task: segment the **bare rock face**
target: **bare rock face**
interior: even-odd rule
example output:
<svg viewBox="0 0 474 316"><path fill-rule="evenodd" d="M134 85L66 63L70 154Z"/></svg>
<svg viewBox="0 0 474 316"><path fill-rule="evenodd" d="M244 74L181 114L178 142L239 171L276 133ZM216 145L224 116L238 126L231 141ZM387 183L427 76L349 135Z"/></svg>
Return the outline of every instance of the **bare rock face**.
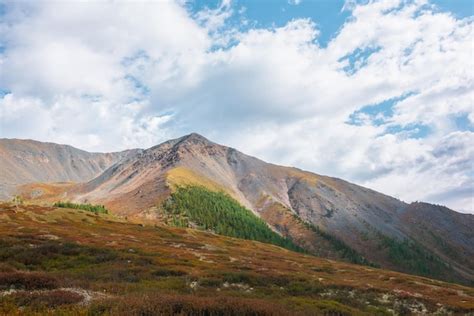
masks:
<svg viewBox="0 0 474 316"><path fill-rule="evenodd" d="M0 177L1 182L19 183L27 181L86 181L70 192L77 201L102 203L117 214L129 216L153 216L152 211L170 195L173 185L200 185L212 190L219 190L227 193L264 220L273 229L314 254L334 259L344 259L355 254L382 267L472 284L474 280L474 232L474 216L455 212L443 207L427 204L410 204L366 188L335 178L319 175L294 168L273 165L242 153L232 148L216 144L197 134L191 134L180 138L171 140L145 150L112 154L94 154L81 151L68 146L49 144L45 146L48 150L32 150L30 142L22 147L25 152L34 152L33 157L16 161L13 157L20 157L18 146L0 146L0 165L10 170ZM2 144L10 142L5 139ZM429 268L422 270L426 264Z"/></svg>
<svg viewBox="0 0 474 316"><path fill-rule="evenodd" d="M14 190L18 185L35 182L83 182L91 180L113 164L117 162L129 154L134 151L128 151L117 153L91 153L66 145L60 145L52 143L47 143L30 140L10 139L0 139L0 198L7 198L13 194Z"/></svg>

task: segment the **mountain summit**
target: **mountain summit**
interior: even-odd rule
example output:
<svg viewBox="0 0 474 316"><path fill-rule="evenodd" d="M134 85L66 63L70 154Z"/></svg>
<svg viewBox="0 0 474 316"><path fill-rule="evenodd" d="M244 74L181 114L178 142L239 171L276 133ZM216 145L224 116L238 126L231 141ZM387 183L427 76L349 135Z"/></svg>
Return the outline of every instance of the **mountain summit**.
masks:
<svg viewBox="0 0 474 316"><path fill-rule="evenodd" d="M195 132L183 137L171 140L145 150L137 150L122 156L92 180L59 190L56 199L65 198L78 202L103 204L116 214L129 217L140 217L160 221L163 217L163 206L178 188L199 187L211 192L222 192L264 221L271 229L310 253L328 258L378 266L401 271L471 284L474 282L474 236L472 232L474 225L474 216L455 212L443 207L422 203L409 204L394 198L340 179L320 175L294 168L274 165L244 154L232 148L216 144ZM20 188L21 193L27 198L41 199L40 189L32 185Z"/></svg>

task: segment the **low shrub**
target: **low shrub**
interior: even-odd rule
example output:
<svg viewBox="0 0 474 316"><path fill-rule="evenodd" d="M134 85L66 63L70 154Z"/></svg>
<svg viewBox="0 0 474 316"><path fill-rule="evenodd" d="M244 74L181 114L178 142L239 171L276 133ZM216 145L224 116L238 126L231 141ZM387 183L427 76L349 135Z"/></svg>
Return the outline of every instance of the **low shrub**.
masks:
<svg viewBox="0 0 474 316"><path fill-rule="evenodd" d="M58 287L58 282L55 278L50 276L43 273L35 272L23 272L17 271L15 272L0 272L0 289L10 289L10 288L27 290L48 289L52 289Z"/></svg>
<svg viewBox="0 0 474 316"><path fill-rule="evenodd" d="M221 279L226 282L233 283L243 283L248 284L254 286L266 286L270 285L281 286L286 286L293 278L283 275L267 275L258 273L251 271L247 271L245 272L241 271L237 272L227 271L215 273L211 276Z"/></svg>
<svg viewBox="0 0 474 316"><path fill-rule="evenodd" d="M221 286L223 282L221 279L217 278L209 277L205 277L207 278L203 278L199 279L199 282L198 282L200 286L209 287L217 287Z"/></svg>
<svg viewBox="0 0 474 316"><path fill-rule="evenodd" d="M255 285L261 282L258 282L260 277L256 274L251 273L247 272L227 272L222 274L222 277L224 281L231 283L245 283Z"/></svg>
<svg viewBox="0 0 474 316"><path fill-rule="evenodd" d="M154 270L152 273L153 276L161 277L174 276L181 276L186 275L188 274L184 271L172 269L164 268L161 268Z"/></svg>
<svg viewBox="0 0 474 316"><path fill-rule="evenodd" d="M133 316L134 315L234 315L294 315L278 304L258 299L248 299L233 297L202 297L187 295L148 295L146 296L131 296L123 298L98 302L92 305L89 311L104 314Z"/></svg>
<svg viewBox="0 0 474 316"><path fill-rule="evenodd" d="M65 305L76 304L80 302L84 299L82 295L74 292L62 290L51 290L53 291L37 292L19 292L11 295L11 297L17 306L25 306L44 307L53 308L59 306Z"/></svg>
<svg viewBox="0 0 474 316"><path fill-rule="evenodd" d="M63 243L59 241L49 240L37 240L34 241L34 247L29 246L29 243L19 241L15 242L0 242L0 261L20 269L35 269L40 268L46 270L66 269L81 266L109 262L118 259L118 254L115 250L80 245L73 243Z"/></svg>
<svg viewBox="0 0 474 316"><path fill-rule="evenodd" d="M323 291L324 287L323 287L319 284L308 282L298 281L294 281L289 283L286 289L286 290L290 295L297 296L308 296L315 295Z"/></svg>

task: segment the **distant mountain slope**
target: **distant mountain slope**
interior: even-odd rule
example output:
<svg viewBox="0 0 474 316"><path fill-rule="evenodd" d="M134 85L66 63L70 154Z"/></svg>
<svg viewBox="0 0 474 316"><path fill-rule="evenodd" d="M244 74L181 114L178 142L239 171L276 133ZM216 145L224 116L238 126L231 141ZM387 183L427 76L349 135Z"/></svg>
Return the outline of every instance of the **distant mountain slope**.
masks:
<svg viewBox="0 0 474 316"><path fill-rule="evenodd" d="M0 139L0 198L8 198L13 192L16 186L27 183L34 182L52 182L67 181L82 182L90 180L99 174L107 168L127 155L130 151L114 153L91 153L66 145L62 145L51 143L40 142L31 140L9 139Z"/></svg>
<svg viewBox="0 0 474 316"><path fill-rule="evenodd" d="M323 176L293 168L274 165L244 154L234 149L216 144L197 134L192 134L168 141L148 149L130 154L89 182L65 189L68 197L80 202L90 202L104 204L116 214L130 217L136 216L159 220L163 214L163 204L179 186L199 186L211 191L223 191L264 220L273 230L290 239L299 246L318 256L358 263L369 263L386 268L474 285L474 232L474 215L456 213L446 208L423 203L408 204L394 198L340 179Z"/></svg>
<svg viewBox="0 0 474 316"><path fill-rule="evenodd" d="M470 283L474 281L474 268L471 263L474 256L474 239L472 229L474 225L474 216L457 213L446 208L425 204L421 208L415 204L409 204L369 189L338 179L319 175L297 169L269 164L231 148L216 144L197 134L193 134L166 142L129 157L106 170L103 174L77 189L77 200L102 202L119 214L130 216L136 215L159 218L160 205L176 186L203 186L212 191L224 191L263 219L276 231L317 255L361 263L361 257L380 266L407 272ZM443 240L445 246L441 246L437 239Z"/></svg>

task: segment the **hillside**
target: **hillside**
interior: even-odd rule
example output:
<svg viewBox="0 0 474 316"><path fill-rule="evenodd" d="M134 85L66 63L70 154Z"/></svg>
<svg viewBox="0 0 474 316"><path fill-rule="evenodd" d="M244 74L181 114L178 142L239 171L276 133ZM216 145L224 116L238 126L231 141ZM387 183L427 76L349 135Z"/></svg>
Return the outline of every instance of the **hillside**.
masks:
<svg viewBox="0 0 474 316"><path fill-rule="evenodd" d="M182 313L186 314L317 315L381 315L421 313L464 314L474 311L474 290L471 288L385 270L338 262L297 253L264 243L225 237L197 230L135 223L110 215L77 210L30 205L15 205L0 204L0 315L60 314L65 315L141 315Z"/></svg>
<svg viewBox="0 0 474 316"><path fill-rule="evenodd" d="M474 215L460 214L446 208L433 205L416 203L410 204L340 179L323 176L293 168L274 165L244 154L234 149L214 143L197 134L191 134L132 154L107 169L91 181L74 186L48 185L54 194L34 197L36 202L52 202L65 197L78 202L103 204L115 214L132 218L144 218L161 223L165 217L163 206L179 188L203 188L210 192L222 192L268 224L271 229L310 253L321 257L374 266L472 285L474 281L474 233ZM42 184L24 186L20 191L28 198Z"/></svg>
<svg viewBox="0 0 474 316"><path fill-rule="evenodd" d="M83 182L88 181L98 175L107 168L127 155L130 151L115 153L91 153L66 145L62 145L51 143L47 143L30 140L10 139L0 139L0 198L8 198L14 191L16 186L33 182Z"/></svg>
<svg viewBox="0 0 474 316"><path fill-rule="evenodd" d="M77 199L105 204L118 214L129 216L139 215L149 218L159 217L160 206L177 186L201 185L211 191L223 191L264 220L275 230L309 251L319 256L361 263L360 257L379 266L401 271L472 284L474 277L474 268L471 260L474 256L474 235L471 228L474 224L474 216L457 213L447 209L425 204L428 210L433 209L437 214L424 229L420 230L420 222L411 220L413 206L393 198L339 179L319 175L297 169L269 164L231 148L216 144L197 134L192 134L184 137L166 142L135 155L108 169L98 177L77 189L76 195ZM447 246L441 249L430 239L424 238L427 234L444 239ZM455 222L456 233L452 233L454 226L446 224Z"/></svg>

